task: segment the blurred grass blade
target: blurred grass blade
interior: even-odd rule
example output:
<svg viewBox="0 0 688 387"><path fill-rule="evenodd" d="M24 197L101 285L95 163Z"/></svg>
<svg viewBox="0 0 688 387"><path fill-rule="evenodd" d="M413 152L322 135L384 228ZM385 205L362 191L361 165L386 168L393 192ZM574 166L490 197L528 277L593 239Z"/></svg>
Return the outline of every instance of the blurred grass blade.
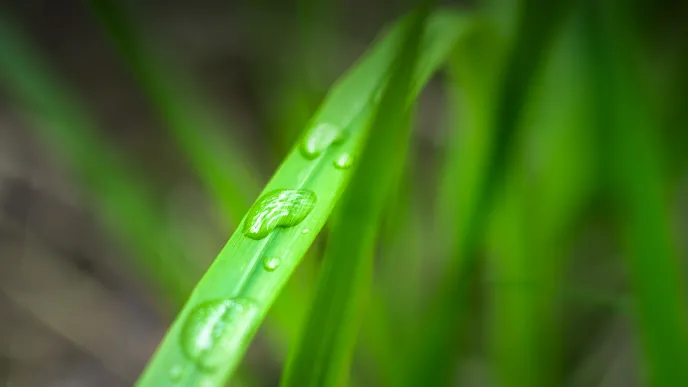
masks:
<svg viewBox="0 0 688 387"><path fill-rule="evenodd" d="M298 0L297 7L299 40L297 46L298 52L289 59L295 61L284 71L279 69L281 82L277 85L273 83L267 86L269 92L276 94L278 109L275 115L277 119L271 127L273 135L282 147L278 150L286 152L299 134L305 123L318 106L323 93L327 88L327 71L332 59L341 45L337 35L337 21L338 1Z"/></svg>
<svg viewBox="0 0 688 387"><path fill-rule="evenodd" d="M261 103L261 118L270 134L271 147L278 160L283 158L297 138L309 119L316 110L331 80L333 59L341 52L343 41L339 34L344 32L338 27L339 1L299 0L296 3L296 23L291 27L298 31L298 37L293 44L282 45L276 52L268 53L262 47L268 46L274 39L274 32L283 30L291 24L287 23L274 23L267 27L261 19L270 13L265 13L265 5L258 2L247 2L244 7L259 21L251 24L246 40L252 47L248 60L250 76L257 85L255 90ZM268 55L282 55L281 60L272 60Z"/></svg>
<svg viewBox="0 0 688 387"><path fill-rule="evenodd" d="M488 240L489 274L488 291L492 298L490 331L498 384L507 387L542 387L562 385L559 322L557 318L562 300L559 296L564 291L562 271L573 224L591 193L593 160L591 143L589 101L581 59L579 23L569 25L561 39L557 39L551 58L546 61L539 81L525 111L516 157L511 161L506 184L496 199ZM535 286L520 288L500 284L534 284Z"/></svg>
<svg viewBox="0 0 688 387"><path fill-rule="evenodd" d="M413 23L408 29L399 55L394 63L390 79L382 95L371 129L370 137L363 148L360 161L340 205L326 250L323 265L310 314L302 330L302 336L290 356L282 381L282 386L288 387L327 386L338 386L346 383L360 322L364 296L369 293L375 252L375 244L383 209L391 187L404 164L401 156L405 154L410 136L410 125L404 125L403 119L412 89L411 81L428 10L423 7L415 16Z"/></svg>
<svg viewBox="0 0 688 387"><path fill-rule="evenodd" d="M678 261L675 242L672 237L670 210L667 205L662 156L656 135L657 119L649 108L643 75L640 71L633 47L634 42L630 19L622 1L587 3L589 26L588 37L593 59L590 64L594 72L597 96L596 101L600 114L599 128L605 135L606 146L612 150L610 158L613 193L621 223L621 230L628 257L627 263L634 290L635 312L647 367L649 386L671 386L688 385L688 340L685 290L681 275L684 271Z"/></svg>
<svg viewBox="0 0 688 387"><path fill-rule="evenodd" d="M373 111L373 97L381 87L403 37L403 31L410 21L404 18L333 88L307 127L300 141L289 154L263 192L191 295L186 305L176 319L138 383L142 386L156 386L170 382L172 369L176 383L191 385L202 382L209 386L222 386L236 368L257 328L292 272L326 221L351 172L350 167L359 157ZM442 62L468 25L464 16L450 11L438 11L429 19L427 36L421 47L422 57L414 74L412 96L418 95L419 89Z"/></svg>
<svg viewBox="0 0 688 387"><path fill-rule="evenodd" d="M110 0L89 0L93 10L125 59L142 88L172 134L178 146L190 160L192 166L212 193L226 220L236 225L250 204L251 199L258 191L257 174L251 171L250 166L236 144L228 138L227 126L192 87L189 80L168 61L163 62L156 54L155 46L146 42L145 36L131 20L122 2Z"/></svg>
<svg viewBox="0 0 688 387"><path fill-rule="evenodd" d="M504 50L502 37L498 35L492 23L485 21L476 26L458 47L449 64L448 98L449 100L448 117L451 127L438 193L437 233L440 240L439 248L446 246L446 251L439 251L438 255L453 255L459 250L462 239L456 236L466 234L467 219L479 193L477 189L485 179L486 165L494 135L491 126L491 107L494 103L496 84Z"/></svg>
<svg viewBox="0 0 688 387"><path fill-rule="evenodd" d="M497 63L487 63L487 67L472 67L472 62L460 70L475 78L477 87L471 91L483 89L475 97L480 103L470 109L486 109L482 111L472 111L473 119L479 126L466 128L466 133L477 138L479 146L473 151L448 157L448 162L459 162L444 168L451 173L464 174L457 179L465 179L468 184L451 186L460 202L450 207L458 212L453 214L455 221L439 226L453 233L452 246L449 252L450 260L444 270L445 274L437 288L436 294L422 320L419 329L427 334L418 336L417 348L410 353L408 385L446 385L452 377L461 323L467 319L465 313L468 300L469 279L477 263L477 254L493 196L503 182L504 171L513 148L512 144L525 101L531 90L531 82L543 54L549 47L552 38L556 33L568 11L571 1L553 2L542 0L524 0L520 4L515 23L515 36L504 47L498 33L488 32L493 38L487 41L498 50L486 55L496 57ZM450 152L459 152L460 148L456 147ZM485 58L479 54L476 58Z"/></svg>
<svg viewBox="0 0 688 387"><path fill-rule="evenodd" d="M438 256L447 257L449 270L456 270L453 276L445 269L444 280L430 297L435 297L431 302L424 317L417 319L415 330L424 333L417 338L406 356L407 367L403 369L405 382L403 386L415 386L428 380L430 385L449 385L450 369L453 365L452 357L455 350L457 332L467 322L458 318L459 313L452 308L465 308L467 300L463 298L451 298L450 276L455 281L468 281L469 275L459 275L466 269L450 260L468 261L468 257L455 255L466 251L467 235L473 208L479 201L486 175L494 135L491 123L491 113L503 50L502 42L491 24L486 22L479 24L458 48L449 64L449 105L449 116L452 124L448 149L439 187L437 223L434 227L439 243L434 248Z"/></svg>
<svg viewBox="0 0 688 387"><path fill-rule="evenodd" d="M145 188L136 177L136 169L125 166L123 162L99 136L96 122L74 93L47 68L45 60L34 49L18 28L12 24L8 16L0 14L0 79L18 103L25 117L39 133L46 143L55 148L94 196L105 219L109 224L139 256L148 283L157 283L167 299L181 304L191 289L194 270L186 260L178 243L170 239L166 233L161 209L146 194Z"/></svg>
<svg viewBox="0 0 688 387"><path fill-rule="evenodd" d="M337 18L337 12L341 11L339 1L297 0L297 6L300 38L299 45L301 56L299 60L302 66L299 66L299 73L294 75L301 80L302 91L311 92L323 83L323 73L328 59L332 57L333 49L337 46L336 42L325 42L324 39L328 37L329 29L336 28Z"/></svg>
<svg viewBox="0 0 688 387"><path fill-rule="evenodd" d="M430 239L424 231L423 222L427 220L420 214L423 207L427 205L427 194L424 190L424 186L416 183L418 176L418 156L412 138L408 155L401 154L406 160L399 158L398 163L403 163L400 177L392 176L395 182L391 185L393 192L385 206L378 239L378 257L375 267L375 279L361 329L360 354L362 361L368 361L376 371L374 385L401 385L396 376L402 374L397 370L400 366L399 344L415 334L413 323L416 315L422 308L423 294L417 290L423 288L423 280L428 272L423 270L427 264L426 245ZM417 105L406 114L404 126L416 126Z"/></svg>

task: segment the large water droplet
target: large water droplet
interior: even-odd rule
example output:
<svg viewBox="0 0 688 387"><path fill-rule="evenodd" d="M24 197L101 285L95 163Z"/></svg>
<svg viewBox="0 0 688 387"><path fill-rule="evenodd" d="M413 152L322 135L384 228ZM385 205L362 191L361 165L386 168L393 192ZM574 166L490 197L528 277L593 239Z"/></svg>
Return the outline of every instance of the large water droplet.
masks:
<svg viewBox="0 0 688 387"><path fill-rule="evenodd" d="M353 158L351 154L349 153L342 153L334 162L334 164L335 168L340 169L346 169L350 168L353 162Z"/></svg>
<svg viewBox="0 0 688 387"><path fill-rule="evenodd" d="M264 269L267 271L271 272L277 269L281 263L281 259L277 257L266 257L263 262Z"/></svg>
<svg viewBox="0 0 688 387"><path fill-rule="evenodd" d="M256 202L249 212L246 219L243 232L247 237L258 240L264 238L277 227L292 227L300 223L311 212L315 205L317 199L315 193L309 190L276 190L266 194Z"/></svg>
<svg viewBox="0 0 688 387"><path fill-rule="evenodd" d="M309 130L301 145L301 150L304 156L309 159L314 159L316 158L331 145L340 143L345 139L344 132L340 127L327 123L320 123Z"/></svg>
<svg viewBox="0 0 688 387"><path fill-rule="evenodd" d="M181 332L181 346L185 355L203 370L210 371L225 365L232 352L239 346L257 313L257 307L249 300L237 298L238 299L222 299L205 302L197 306L189 313Z"/></svg>

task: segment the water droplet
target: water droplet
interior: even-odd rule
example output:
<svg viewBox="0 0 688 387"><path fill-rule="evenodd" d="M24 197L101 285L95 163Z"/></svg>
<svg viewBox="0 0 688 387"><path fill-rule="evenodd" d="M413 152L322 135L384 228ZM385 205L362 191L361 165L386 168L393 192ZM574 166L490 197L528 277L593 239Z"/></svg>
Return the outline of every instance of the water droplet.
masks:
<svg viewBox="0 0 688 387"><path fill-rule="evenodd" d="M348 153L343 153L335 160L334 164L335 168L340 169L346 169L350 168L353 162L353 157Z"/></svg>
<svg viewBox="0 0 688 387"><path fill-rule="evenodd" d="M309 228L305 228L302 230L302 234L306 234L310 232L310 229Z"/></svg>
<svg viewBox="0 0 688 387"><path fill-rule="evenodd" d="M315 193L309 190L285 190L283 189L270 192L266 194L255 203L248 213L243 232L247 237L258 240L264 238L268 235L277 227L282 227L286 228L295 226L305 219L314 207L317 199Z"/></svg>
<svg viewBox="0 0 688 387"><path fill-rule="evenodd" d="M264 269L267 271L271 272L277 269L281 263L281 259L277 257L266 257L263 262Z"/></svg>
<svg viewBox="0 0 688 387"><path fill-rule="evenodd" d="M193 309L188 315L181 332L181 346L185 355L203 370L212 370L225 365L231 353L241 344L241 340L246 337L246 331L250 329L252 320L257 316L257 308L251 301L244 299L223 299L210 301L202 303Z"/></svg>
<svg viewBox="0 0 688 387"><path fill-rule="evenodd" d="M308 159L314 159L321 155L327 148L334 144L337 144L343 142L345 138L343 129L330 123L320 123L310 129L301 145L301 150L304 156Z"/></svg>
<svg viewBox="0 0 688 387"><path fill-rule="evenodd" d="M171 368L171 369L169 373L170 378L173 382L177 382L181 381L184 376L185 372L184 368L180 365L176 365Z"/></svg>

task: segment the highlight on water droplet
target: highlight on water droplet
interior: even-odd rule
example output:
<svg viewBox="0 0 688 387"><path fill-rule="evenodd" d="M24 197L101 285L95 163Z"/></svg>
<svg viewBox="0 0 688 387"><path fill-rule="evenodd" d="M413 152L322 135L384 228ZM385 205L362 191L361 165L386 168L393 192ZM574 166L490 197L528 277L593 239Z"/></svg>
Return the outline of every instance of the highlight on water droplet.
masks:
<svg viewBox="0 0 688 387"><path fill-rule="evenodd" d="M340 169L346 169L350 168L353 163L353 156L349 153L342 153L334 162L334 164L335 168Z"/></svg>
<svg viewBox="0 0 688 387"><path fill-rule="evenodd" d="M281 259L277 257L266 257L263 261L263 265L265 270L269 272L276 270L279 266L281 262Z"/></svg>
<svg viewBox="0 0 688 387"><path fill-rule="evenodd" d="M184 376L185 372L183 367L182 366L177 364L171 368L169 374L171 381L176 382L181 381Z"/></svg>
<svg viewBox="0 0 688 387"><path fill-rule="evenodd" d="M233 299L223 299L208 301L200 304L189 313L181 331L181 346L184 354L203 371L211 371L226 364L227 360L242 342L251 326L252 322L258 315L258 309L250 300L239 298Z"/></svg>
<svg viewBox="0 0 688 387"><path fill-rule="evenodd" d="M310 229L309 228L305 228L302 230L302 234L306 234L310 232Z"/></svg>
<svg viewBox="0 0 688 387"><path fill-rule="evenodd" d="M267 193L257 201L249 211L245 222L243 231L246 237L257 240L265 238L268 235L277 227L282 227L286 228L295 226L302 222L314 208L317 198L314 192L302 189L296 190L281 189Z"/></svg>
<svg viewBox="0 0 688 387"><path fill-rule="evenodd" d="M304 156L308 159L314 159L321 155L331 145L343 142L345 138L345 132L338 126L327 123L321 123L310 128L301 145L301 150Z"/></svg>

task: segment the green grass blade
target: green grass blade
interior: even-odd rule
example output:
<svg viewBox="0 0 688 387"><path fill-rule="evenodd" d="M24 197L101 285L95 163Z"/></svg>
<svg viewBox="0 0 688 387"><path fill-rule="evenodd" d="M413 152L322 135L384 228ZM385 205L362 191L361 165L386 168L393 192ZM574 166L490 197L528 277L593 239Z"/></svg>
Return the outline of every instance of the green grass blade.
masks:
<svg viewBox="0 0 688 387"><path fill-rule="evenodd" d="M372 99L381 86L403 36L403 27L408 23L406 19L396 25L331 91L311 121L300 141L289 154L263 192L193 292L138 382L138 386L159 386L175 382L188 385L203 383L209 386L222 386L236 368L257 328L288 278L326 221L351 172L343 156L347 155L355 161L359 156L373 110ZM414 76L413 96L441 63L467 27L464 16L449 11L435 12L428 22L428 35L422 45L422 56Z"/></svg>
<svg viewBox="0 0 688 387"><path fill-rule="evenodd" d="M361 331L360 350L362 360L374 365L375 375L374 385L402 385L396 378L401 374L397 368L402 367L399 344L415 334L413 322L422 309L423 298L418 289L423 289L423 279L427 273L424 269L427 265L427 243L433 239L427 235L431 232L423 232L425 219L421 215L421 208L428 203L426 187L416 184L419 173L417 152L411 146L405 161L399 160L404 166L399 181L392 184L393 192L385 207L378 244L384 248L379 249L379 257L376 262L372 292ZM415 126L417 106L407 114L407 121L404 125Z"/></svg>
<svg viewBox="0 0 688 387"><path fill-rule="evenodd" d="M185 259L182 248L164 232L165 226L162 208L157 208L154 201L148 196L144 186L136 176L136 169L126 165L98 134L99 130L96 121L70 88L66 85L45 65L46 61L33 47L17 26L13 25L8 16L0 14L0 79L17 102L25 117L49 146L54 147L94 197L105 220L138 255L146 277L151 279L147 282L157 284L170 302L181 304L192 288L193 273L201 274Z"/></svg>
<svg viewBox="0 0 688 387"><path fill-rule="evenodd" d="M472 67L473 75L479 81L477 88L486 87L477 97L481 104L476 108L487 109L474 115L479 126L467 128L467 132L477 136L480 146L475 151L449 158L455 161L463 159L468 167L463 167L460 162L445 169L467 174L460 179L467 179L469 183L460 187L466 191L455 196L460 203L449 207L458 211L454 214L456 221L443 226L454 232L449 261L444 271L444 276L418 330L428 333L418 337L417 347L408 355L414 359L407 371L409 375L407 385L446 385L452 377L462 322L466 321L466 313L471 274L477 264L477 254L493 195L502 183L507 160L513 149L512 145L524 103L531 90L530 83L542 56L547 50L562 21L568 12L570 1L560 2L549 2L541 0L526 0L520 3L514 38L505 47L503 42L494 39L490 41L498 51L487 55L496 55L497 64L488 62L486 68ZM495 85L491 80L497 80Z"/></svg>
<svg viewBox="0 0 688 387"><path fill-rule="evenodd" d="M249 164L236 145L227 136L226 126L214 112L203 103L203 99L190 85L189 80L168 61L164 62L156 56L154 46L145 42L145 36L132 21L121 2L109 0L90 0L91 6L105 30L107 31L131 69L136 78L175 139L178 146L188 158L192 166L212 193L226 220L234 224L239 222L242 215L250 205L251 199L259 190L255 172L251 172Z"/></svg>
<svg viewBox="0 0 688 387"><path fill-rule="evenodd" d="M465 235L468 222L468 215L478 198L479 193L477 189L486 178L486 165L494 135L491 126L491 107L494 103L496 82L503 55L503 43L492 24L486 21L477 25L458 48L449 64L448 96L449 100L448 117L451 126L448 141L447 153L445 157L438 195L437 231L440 242L439 246L446 246L447 251L441 251L440 255L454 255L461 247L462 240L455 235Z"/></svg>
<svg viewBox="0 0 688 387"><path fill-rule="evenodd" d="M565 34L558 41L550 59L546 60L541 80L528 104L521 126L523 135L519 142L519 151L511 165L505 188L496 200L495 211L489 238L489 292L492 299L490 332L498 384L507 387L529 387L561 385L560 322L557 318L565 288L562 284L564 259L570 240L571 230L591 192L593 162L591 124L585 75L581 70L580 29L570 23ZM534 284L533 288L490 286L494 284L511 283Z"/></svg>
<svg viewBox="0 0 688 387"><path fill-rule="evenodd" d="M688 327L683 270L678 260L675 242L672 237L670 210L667 200L663 161L656 135L658 120L649 108L643 75L636 66L640 62L636 55L630 19L625 13L627 9L618 0L604 3L590 2L588 6L589 34L588 40L592 55L591 67L594 72L597 96L596 101L600 114L599 129L605 135L606 145L611 151L609 156L613 195L620 220L622 239L626 248L628 269L633 286L635 314L644 354L649 386L676 386L688 384L688 362L685 355L688 350Z"/></svg>
<svg viewBox="0 0 688 387"><path fill-rule="evenodd" d="M468 231L470 214L481 193L479 189L486 178L487 164L494 134L491 125L490 109L494 102L494 93L502 51L502 43L490 24L480 23L466 38L458 48L449 65L449 113L452 131L439 188L437 223L434 227L437 241L435 255L465 261L465 257L455 257L467 242L465 235ZM429 381L429 385L449 385L449 376L457 331L466 323L453 316L450 308L449 279L435 291L436 305L425 306L425 315L416 321L415 330L424 334L417 338L406 355L406 367L402 369L403 386L413 386ZM451 307L464 308L465 299L454 299ZM469 276L461 277L456 273L454 280L466 281ZM442 301L447 303L443 308Z"/></svg>
<svg viewBox="0 0 688 387"><path fill-rule="evenodd" d="M411 91L411 82L427 12L419 11L413 23L408 29L400 52L372 123L371 134L363 150L360 161L347 191L338 209L340 217L336 219L325 254L323 265L309 317L302 329L302 335L290 357L282 382L284 387L333 386L346 384L360 321L363 297L369 292L373 267L374 249L382 212L397 174L405 163L396 161L405 154L410 136L410 125L404 125L403 118Z"/></svg>
<svg viewBox="0 0 688 387"><path fill-rule="evenodd" d="M270 134L271 147L280 160L285 156L309 119L316 110L330 83L332 64L332 58L339 54L343 41L340 37L341 30L338 25L339 5L337 1L298 0L295 4L296 17L292 28L298 32L298 39L279 49L276 53L284 57L278 61L268 59L265 50L261 48L274 39L274 32L285 29L286 25L272 24L267 30L262 18L270 13L265 13L265 5L258 2L251 2L246 4L247 11L256 16L257 21L248 32L248 40L254 47L249 59L251 75L257 85L255 91L262 103L261 115ZM273 75L269 78L265 77L265 73Z"/></svg>

